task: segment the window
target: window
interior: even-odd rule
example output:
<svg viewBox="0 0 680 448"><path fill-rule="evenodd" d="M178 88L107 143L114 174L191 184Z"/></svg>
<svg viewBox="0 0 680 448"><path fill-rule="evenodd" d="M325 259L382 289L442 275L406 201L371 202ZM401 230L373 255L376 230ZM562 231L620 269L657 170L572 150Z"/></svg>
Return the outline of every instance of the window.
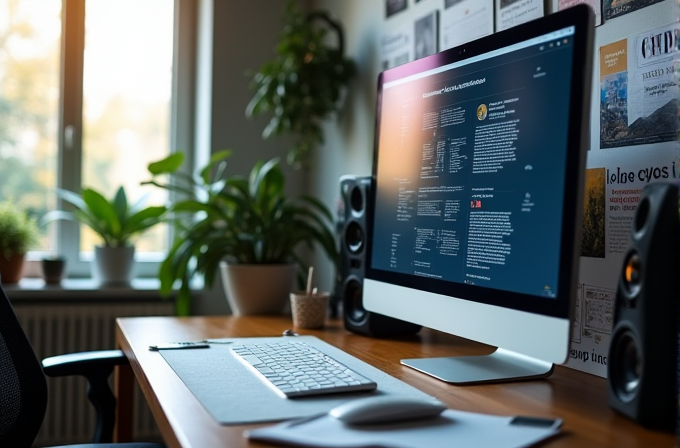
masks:
<svg viewBox="0 0 680 448"><path fill-rule="evenodd" d="M61 21L61 2L57 0L36 0L32 1L0 0L0 199L10 198L19 202L37 217L55 207L56 198L50 192L57 186L57 132L58 124ZM42 248L46 251L56 250L55 237L44 234Z"/></svg>
<svg viewBox="0 0 680 448"><path fill-rule="evenodd" d="M111 197L122 184L132 202L149 192L149 203L164 203L166 196L160 189L140 186L140 182L149 178L146 167L149 162L160 159L170 152L170 133L173 50L174 2L166 0L0 0L0 180L0 199L11 198L28 208L30 213L39 218L57 206L55 187L78 191L83 186L92 187ZM89 228L68 222L54 222L43 228L40 253L59 253L68 256L69 273L76 276L88 276L93 245L100 243ZM136 241L139 275L153 275L169 244L168 228L157 226Z"/></svg>

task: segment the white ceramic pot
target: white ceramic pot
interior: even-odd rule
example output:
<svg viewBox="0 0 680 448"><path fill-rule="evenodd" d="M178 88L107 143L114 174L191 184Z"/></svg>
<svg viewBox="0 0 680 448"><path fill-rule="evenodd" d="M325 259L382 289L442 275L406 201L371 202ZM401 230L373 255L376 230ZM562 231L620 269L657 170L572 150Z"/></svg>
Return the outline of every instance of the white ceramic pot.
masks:
<svg viewBox="0 0 680 448"><path fill-rule="evenodd" d="M95 256L92 265L92 275L93 279L102 285L125 285L130 284L134 276L134 261L135 247L117 247L95 246Z"/></svg>
<svg viewBox="0 0 680 448"><path fill-rule="evenodd" d="M232 264L220 262L220 272L228 303L234 315L277 314L281 314L289 304L289 293L294 290L295 276L297 267L293 264L273 265L258 265Z"/></svg>

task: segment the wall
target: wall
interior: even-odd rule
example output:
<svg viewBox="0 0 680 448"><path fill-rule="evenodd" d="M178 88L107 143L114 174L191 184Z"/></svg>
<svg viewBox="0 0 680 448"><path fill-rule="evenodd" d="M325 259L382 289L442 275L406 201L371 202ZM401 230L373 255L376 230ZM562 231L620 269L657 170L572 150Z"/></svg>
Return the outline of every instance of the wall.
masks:
<svg viewBox="0 0 680 448"><path fill-rule="evenodd" d="M380 60L380 39L383 32L409 22L433 10L442 8L443 0L421 0L418 4L410 0L408 9L385 20L385 0L344 0L340 2L331 0L317 0L312 3L313 8L326 10L342 23L345 33L346 54L353 59L357 66L357 76L351 84L345 107L337 121L329 123L325 128L326 143L317 153L315 168L310 174L310 191L316 192L323 201L331 207L336 207L339 199L339 177L345 174L367 175L371 173L372 161L377 77L381 69ZM332 285L332 268L320 269L320 284ZM324 266L325 261L317 256L317 266Z"/></svg>
<svg viewBox="0 0 680 448"><path fill-rule="evenodd" d="M231 149L233 153L228 166L229 173L247 174L257 160L281 156L285 159L288 143L285 138L266 141L262 139L261 133L266 123L265 119L247 119L244 113L253 92L249 88L250 79L246 74L248 70L256 70L274 55L274 49L283 25L282 14L285 2L273 2L265 0L232 0L226 1L198 0L197 61L196 111L194 144L199 155L196 166L203 166L208 159L209 153L224 149ZM214 286L193 303L193 314L223 314L229 311L219 279ZM304 174L287 169L288 191L297 194L304 189L306 178Z"/></svg>

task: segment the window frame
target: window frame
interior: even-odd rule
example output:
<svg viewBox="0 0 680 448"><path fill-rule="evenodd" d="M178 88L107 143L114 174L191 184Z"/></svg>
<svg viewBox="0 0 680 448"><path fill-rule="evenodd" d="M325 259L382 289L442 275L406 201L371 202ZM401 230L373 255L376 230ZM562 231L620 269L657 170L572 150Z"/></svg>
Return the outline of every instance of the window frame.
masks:
<svg viewBox="0 0 680 448"><path fill-rule="evenodd" d="M83 73L85 34L85 16L86 0L62 0L62 27L60 69L60 94L58 114L57 187L73 191L80 191L82 184ZM170 121L170 153L180 150L186 153L188 162L193 160L192 144L193 138L193 126L192 122L194 97L193 91L194 80L196 0L174 0L172 82ZM73 278L90 277L93 251L80 251L80 223L60 220L56 223L56 251L68 259L68 276ZM136 253L136 277L155 277L165 254L160 255ZM56 205L58 209L68 208L66 203L57 197ZM188 173L194 169L190 162L184 168ZM167 243L169 248L173 237L171 228Z"/></svg>

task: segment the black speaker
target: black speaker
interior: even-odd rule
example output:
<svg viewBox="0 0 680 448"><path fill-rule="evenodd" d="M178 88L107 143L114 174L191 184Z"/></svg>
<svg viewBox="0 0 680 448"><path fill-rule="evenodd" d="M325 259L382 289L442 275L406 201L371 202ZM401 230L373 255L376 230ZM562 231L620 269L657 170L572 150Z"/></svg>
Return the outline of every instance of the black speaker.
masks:
<svg viewBox="0 0 680 448"><path fill-rule="evenodd" d="M678 189L674 184L653 183L644 188L633 219L629 244L619 278L616 297L612 335L607 363L609 404L613 408L647 428L674 431L677 413L678 337L678 321L680 293L680 243L678 211Z"/></svg>
<svg viewBox="0 0 680 448"><path fill-rule="evenodd" d="M372 198L371 194L372 178L368 176L355 176L349 175L341 177L340 181L341 195L344 206L344 217L343 224L340 230L340 253L341 257L339 281L341 285L343 314L345 328L350 331L370 336L381 337L416 333L420 330L421 326L365 310L363 306L363 286L366 258L366 245L368 236L368 209Z"/></svg>

